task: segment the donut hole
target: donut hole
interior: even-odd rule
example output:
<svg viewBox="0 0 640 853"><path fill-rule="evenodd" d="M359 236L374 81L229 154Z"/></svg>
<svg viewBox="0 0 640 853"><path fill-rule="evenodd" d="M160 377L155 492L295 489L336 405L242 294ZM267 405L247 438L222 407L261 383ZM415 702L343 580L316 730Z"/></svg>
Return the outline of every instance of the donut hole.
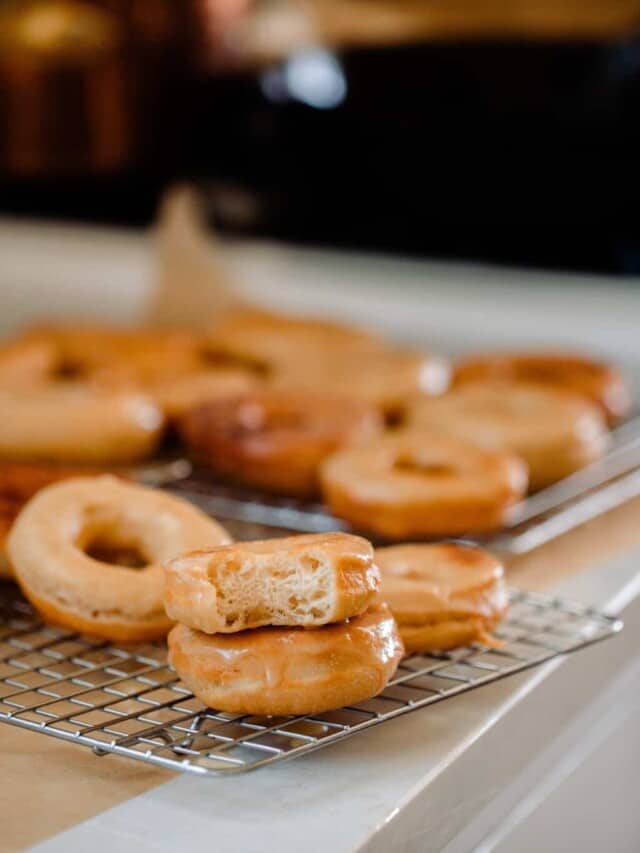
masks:
<svg viewBox="0 0 640 853"><path fill-rule="evenodd" d="M117 541L102 534L98 534L85 543L82 549L87 556L100 563L133 569L141 569L146 567L150 564L150 560L138 543L131 542Z"/></svg>
<svg viewBox="0 0 640 853"><path fill-rule="evenodd" d="M77 361L69 359L63 359L55 366L50 377L56 382L75 382L86 378L88 374L86 366Z"/></svg>

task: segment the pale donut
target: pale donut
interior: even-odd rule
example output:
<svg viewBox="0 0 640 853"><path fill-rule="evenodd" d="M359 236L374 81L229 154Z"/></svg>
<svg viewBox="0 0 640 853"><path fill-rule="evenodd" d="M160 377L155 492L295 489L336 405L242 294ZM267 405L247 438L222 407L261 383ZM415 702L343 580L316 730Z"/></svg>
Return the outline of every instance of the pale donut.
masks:
<svg viewBox="0 0 640 853"><path fill-rule="evenodd" d="M14 459L57 460L65 462L129 462L149 456L156 448L160 440L163 426L163 415L151 398L134 391L100 388L78 383L53 383L44 385L0 389L0 456Z"/></svg>
<svg viewBox="0 0 640 853"><path fill-rule="evenodd" d="M359 615L372 603L378 589L379 575L373 563L373 547L363 538L342 533L312 534L219 546L177 557L165 567L165 608L170 618L206 633L230 633L268 625L316 627Z"/></svg>
<svg viewBox="0 0 640 853"><path fill-rule="evenodd" d="M460 384L490 380L531 382L575 392L584 396L599 406L609 424L613 425L628 415L631 408L631 391L621 371L613 365L598 361L581 354L561 352L498 352L470 354L456 362L455 383Z"/></svg>
<svg viewBox="0 0 640 853"><path fill-rule="evenodd" d="M508 598L502 564L489 553L478 548L452 543L436 544L408 544L376 549L375 558L381 574L380 598L388 604L398 624L401 636L408 652L426 652L449 649L479 641L486 641L491 631L504 615L508 605Z"/></svg>
<svg viewBox="0 0 640 853"><path fill-rule="evenodd" d="M440 431L491 449L510 449L525 460L529 468L530 487L535 490L548 485L598 459L606 451L608 436L601 413L592 403L573 393L532 384L495 382L463 385L438 398L421 398L414 403L409 420L413 427Z"/></svg>
<svg viewBox="0 0 640 853"><path fill-rule="evenodd" d="M415 430L398 430L360 446L341 450L329 457L320 470L323 494L331 510L360 529L393 539L411 536L435 536L487 532L501 527L508 521L510 509L526 492L526 468L519 458L508 452L487 451L467 442L438 433Z"/></svg>
<svg viewBox="0 0 640 853"><path fill-rule="evenodd" d="M303 497L315 497L318 492L318 468L322 461L337 448L366 440L379 433L383 425L379 414L371 407L347 397L270 389L259 389L246 395L212 402L186 414L178 423L181 436L199 459L217 473L242 483L272 492Z"/></svg>
<svg viewBox="0 0 640 853"><path fill-rule="evenodd" d="M297 715L319 713L364 701L380 693L394 673L404 652L395 621L386 605L374 605L362 615L348 621L308 630L300 628L264 628L228 635L208 635L179 624L174 627L168 637L170 663L188 688L206 705L225 712L267 715Z"/></svg>
<svg viewBox="0 0 640 853"><path fill-rule="evenodd" d="M230 541L226 531L216 522L187 502L159 491L128 483L109 476L65 480L40 490L20 512L9 535L8 552L15 576L25 595L47 619L75 630L122 642L144 641L164 636L171 624L163 605L164 575L162 565L182 552ZM132 550L138 551L149 563L137 570L90 557L88 552Z"/></svg>

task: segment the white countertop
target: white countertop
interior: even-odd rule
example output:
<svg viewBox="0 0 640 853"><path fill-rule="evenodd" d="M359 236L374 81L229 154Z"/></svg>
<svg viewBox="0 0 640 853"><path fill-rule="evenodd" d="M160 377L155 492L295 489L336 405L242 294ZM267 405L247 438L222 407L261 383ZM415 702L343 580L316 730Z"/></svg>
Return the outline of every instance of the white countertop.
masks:
<svg viewBox="0 0 640 853"><path fill-rule="evenodd" d="M176 778L34 848L46 852L169 851L209 848L220 851L297 853L375 851L467 850L487 834L488 806L499 801L504 815L534 766L540 763L562 725L599 691L628 676L627 665L640 625L636 606L628 611L630 624L620 637L535 670L409 714L302 759L226 779ZM227 260L249 294L280 306L352 318L381 326L401 338L449 350L486 344L545 343L595 347L622 359L632 368L640 364L637 322L640 315L639 283L585 276L575 277L294 249L266 244L235 244L227 249ZM5 330L38 315L101 316L124 320L140 314L151 277L151 254L142 237L113 231L25 225L0 222L0 324ZM571 579L558 590L579 600L620 611L638 591L639 552ZM100 759L108 774L109 757Z"/></svg>

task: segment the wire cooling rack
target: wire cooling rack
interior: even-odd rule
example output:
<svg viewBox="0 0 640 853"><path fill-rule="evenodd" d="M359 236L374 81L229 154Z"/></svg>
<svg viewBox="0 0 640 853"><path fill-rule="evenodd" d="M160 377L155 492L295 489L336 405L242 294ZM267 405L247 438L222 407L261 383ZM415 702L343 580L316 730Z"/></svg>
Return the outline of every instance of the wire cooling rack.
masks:
<svg viewBox="0 0 640 853"><path fill-rule="evenodd" d="M549 596L512 590L509 616L495 633L503 643L498 649L477 645L449 653L411 656L403 660L393 680L379 697L323 714L294 717L265 717L220 713L207 708L182 684L167 663L164 643L133 647L115 645L43 624L11 584L0 585L0 721L92 748L97 754L118 754L173 770L206 775L237 773L309 753L401 715L521 671L613 635L623 627L621 621L584 606Z"/></svg>

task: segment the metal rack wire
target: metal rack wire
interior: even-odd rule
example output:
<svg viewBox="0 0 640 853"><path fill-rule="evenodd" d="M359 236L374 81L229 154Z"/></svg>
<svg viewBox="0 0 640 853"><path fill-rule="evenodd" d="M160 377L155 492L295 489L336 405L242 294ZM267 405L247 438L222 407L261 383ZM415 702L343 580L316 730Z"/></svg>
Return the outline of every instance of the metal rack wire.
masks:
<svg viewBox="0 0 640 853"><path fill-rule="evenodd" d="M133 647L115 645L43 624L11 584L0 585L0 721L92 748L97 754L118 754L173 770L206 775L237 773L309 753L414 710L492 682L606 638L621 630L622 622L590 608L550 596L513 591L509 615L496 634L503 643L499 649L478 645L448 653L412 656L403 660L393 680L379 696L351 707L304 717L263 717L221 713L208 709L187 690L167 664L164 643Z"/></svg>

